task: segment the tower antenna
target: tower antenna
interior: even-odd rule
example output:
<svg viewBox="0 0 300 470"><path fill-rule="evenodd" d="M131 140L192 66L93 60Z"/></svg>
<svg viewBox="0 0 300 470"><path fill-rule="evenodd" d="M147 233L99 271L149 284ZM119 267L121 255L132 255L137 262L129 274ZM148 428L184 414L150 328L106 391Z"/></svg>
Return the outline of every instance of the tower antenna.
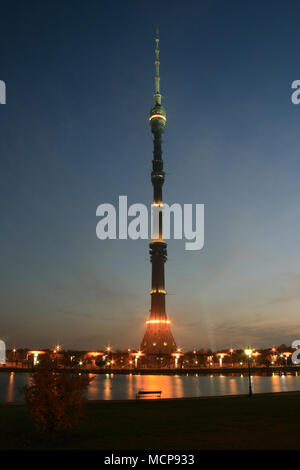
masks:
<svg viewBox="0 0 300 470"><path fill-rule="evenodd" d="M154 103L160 105L161 103L160 82L160 60L159 53L160 55L159 44L159 40L160 42L159 35L159 30L157 27L156 31L155 42L156 42L155 55L155 86Z"/></svg>

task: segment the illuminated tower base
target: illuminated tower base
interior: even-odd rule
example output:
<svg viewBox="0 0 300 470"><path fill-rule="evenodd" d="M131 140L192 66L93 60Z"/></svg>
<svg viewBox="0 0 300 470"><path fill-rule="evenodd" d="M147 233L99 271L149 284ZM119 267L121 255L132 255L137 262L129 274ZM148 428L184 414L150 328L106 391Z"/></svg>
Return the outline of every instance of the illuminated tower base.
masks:
<svg viewBox="0 0 300 470"><path fill-rule="evenodd" d="M148 323L145 335L141 344L141 349L148 355L171 355L176 349L176 345L172 334L170 328L169 324L158 323L152 324L153 323Z"/></svg>

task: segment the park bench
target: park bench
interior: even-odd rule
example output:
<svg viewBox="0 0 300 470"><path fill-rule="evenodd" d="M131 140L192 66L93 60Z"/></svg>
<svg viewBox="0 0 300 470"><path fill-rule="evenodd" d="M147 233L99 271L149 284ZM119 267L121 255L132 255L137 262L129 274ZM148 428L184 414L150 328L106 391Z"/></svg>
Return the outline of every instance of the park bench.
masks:
<svg viewBox="0 0 300 470"><path fill-rule="evenodd" d="M141 390L136 393L136 399L138 399L149 396L154 396L158 399L162 398L161 397L162 391L147 391Z"/></svg>

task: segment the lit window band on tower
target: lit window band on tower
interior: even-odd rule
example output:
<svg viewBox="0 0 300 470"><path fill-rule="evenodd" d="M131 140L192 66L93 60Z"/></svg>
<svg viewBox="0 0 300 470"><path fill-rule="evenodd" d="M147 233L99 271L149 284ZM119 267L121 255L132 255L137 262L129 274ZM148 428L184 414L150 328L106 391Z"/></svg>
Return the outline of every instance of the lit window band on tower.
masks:
<svg viewBox="0 0 300 470"><path fill-rule="evenodd" d="M165 285L164 265L167 259L167 244L162 238L162 212L159 213L159 234L158 238L153 238L150 244L150 258L152 265L152 275L151 306L149 319L146 321L147 326L145 334L141 344L141 349L149 358L149 355L168 355L171 359L171 355L176 349L176 345L170 329L170 320L167 318L165 306L165 298L166 294ZM166 123L166 112L164 108L161 104L160 81L159 39L159 35L157 30L155 40L156 44L155 53L155 84L154 105L151 110L149 120L154 139L154 144L151 179L154 193L153 202L153 206L163 206L162 187L164 182L165 174L163 170L162 149L162 135L165 129Z"/></svg>

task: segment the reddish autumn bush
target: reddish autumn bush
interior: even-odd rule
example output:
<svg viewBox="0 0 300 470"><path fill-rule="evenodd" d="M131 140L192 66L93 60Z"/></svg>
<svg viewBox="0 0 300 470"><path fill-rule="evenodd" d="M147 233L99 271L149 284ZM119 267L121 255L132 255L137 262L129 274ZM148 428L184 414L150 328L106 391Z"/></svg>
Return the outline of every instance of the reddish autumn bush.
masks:
<svg viewBox="0 0 300 470"><path fill-rule="evenodd" d="M40 431L51 433L58 431L70 429L77 426L80 420L84 415L84 404L85 406L84 392L90 382L89 376L81 375L76 371L68 372L58 372L56 366L55 360L48 356L44 356L40 363L32 375L30 385L23 388L23 392L30 416L36 428Z"/></svg>

